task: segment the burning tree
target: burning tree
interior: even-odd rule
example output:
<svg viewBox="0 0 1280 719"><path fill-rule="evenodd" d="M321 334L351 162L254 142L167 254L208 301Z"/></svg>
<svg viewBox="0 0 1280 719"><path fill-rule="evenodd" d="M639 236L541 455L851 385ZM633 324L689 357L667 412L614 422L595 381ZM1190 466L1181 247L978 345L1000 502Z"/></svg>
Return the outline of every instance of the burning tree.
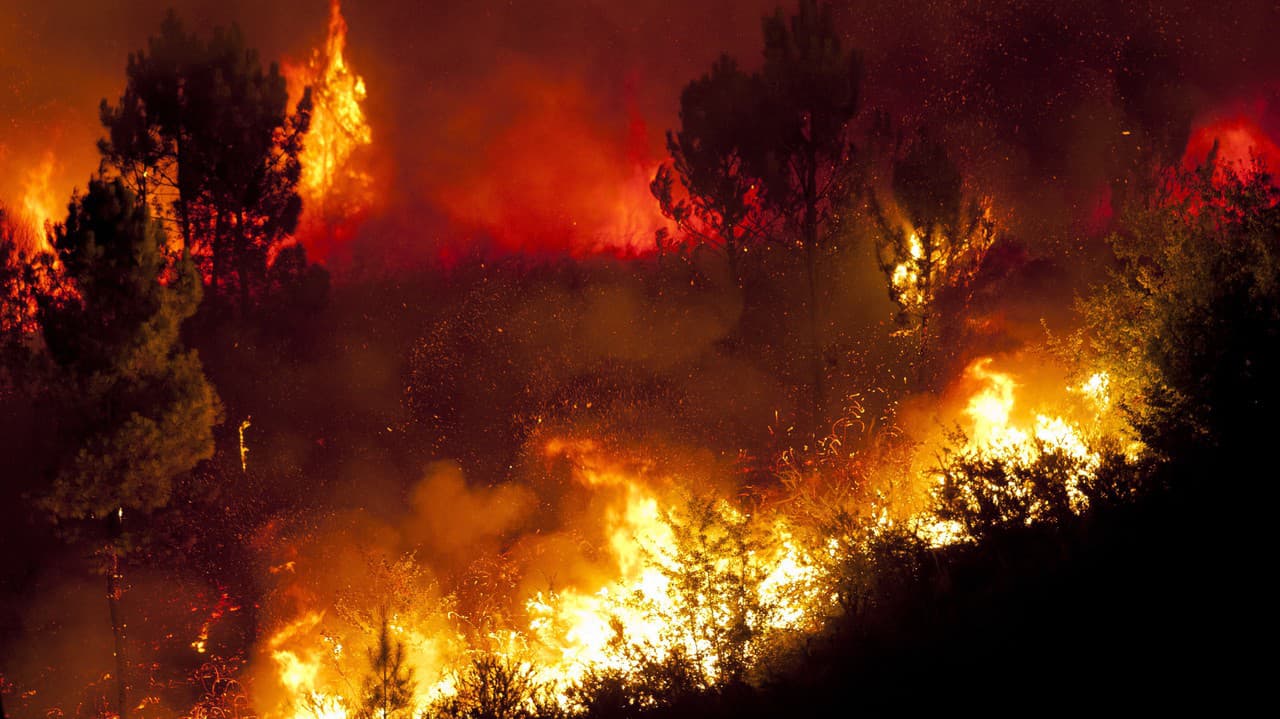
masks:
<svg viewBox="0 0 1280 719"><path fill-rule="evenodd" d="M9 359L11 351L16 349L26 337L38 330L36 300L39 293L48 291L48 261L51 257L46 253L29 254L20 246L16 230L10 224L4 208L0 206L0 353L5 353L0 359L0 367L6 366L2 361Z"/></svg>
<svg viewBox="0 0 1280 719"><path fill-rule="evenodd" d="M893 166L892 201L885 204L872 192L869 201L877 229L876 247L879 264L887 276L889 297L900 308L899 323L919 335L920 354L927 352L936 320L961 312L968 303L972 284L995 237L995 224L987 201L965 196L962 174L941 143L922 135Z"/></svg>
<svg viewBox="0 0 1280 719"><path fill-rule="evenodd" d="M184 349L179 336L182 323L196 311L202 289L190 258L167 255L163 230L151 217L146 206L119 180L94 179L86 195L73 203L65 225L56 228L54 245L75 294L41 297L40 317L44 338L56 372L52 390L60 411L58 417L59 462L42 503L55 520L72 528L87 526L104 542L107 585L115 643L118 714L128 715L124 623L120 603L124 589L120 557L130 544L124 531L125 512L145 514L169 503L173 479L213 454L212 428L219 421L220 405L195 352Z"/></svg>
<svg viewBox="0 0 1280 719"><path fill-rule="evenodd" d="M528 663L492 651L482 651L473 655L470 661L456 673L455 681L457 690L455 694L438 702L434 709L440 719L535 719L539 717L557 715L552 698L538 679L534 667Z"/></svg>

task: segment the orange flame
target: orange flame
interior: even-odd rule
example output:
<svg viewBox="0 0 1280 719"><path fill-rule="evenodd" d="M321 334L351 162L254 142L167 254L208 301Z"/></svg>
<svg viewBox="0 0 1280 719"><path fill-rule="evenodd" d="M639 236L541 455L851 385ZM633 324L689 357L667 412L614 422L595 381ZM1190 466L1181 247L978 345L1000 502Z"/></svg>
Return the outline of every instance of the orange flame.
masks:
<svg viewBox="0 0 1280 719"><path fill-rule="evenodd" d="M306 67L290 69L288 73L294 96L301 96L303 86L311 88L313 105L310 126L300 158L302 166L299 188L304 204L301 234L311 241L313 254L326 254L345 231L344 224L355 219L367 210L372 201L372 177L356 160L356 152L372 144L373 135L362 107L367 95L364 79L349 66L345 57L347 26L338 0L331 0L327 39L322 49L317 48Z"/></svg>
<svg viewBox="0 0 1280 719"><path fill-rule="evenodd" d="M818 618L829 612L830 597L819 592L823 557L802 545L785 519L756 519L724 500L689 505L693 510L651 486L665 481L610 457L593 441L552 439L545 447L546 455L569 460L577 486L599 499L590 505L602 526L604 577L576 581L550 591L532 591L513 603L514 614L491 626L472 622L454 610L433 606L417 607L388 616L388 630L395 641L402 642L418 679L412 702L414 715L457 693L457 674L477 652L493 652L521 665L568 707L570 686L590 670L608 669L626 674L640 671L637 652L623 652L619 642L640 648L651 661L682 652L709 683L720 680L728 660L718 639L741 631L743 622L760 642L816 627ZM266 645L266 655L274 662L276 686L284 692L283 714L297 719L318 715L336 719L353 715L358 703L351 678L369 670L363 649L370 637L316 609L305 609L292 621L284 623ZM712 578L722 575L743 588L754 611L743 611L741 594L727 592ZM751 644L744 659L750 663L763 655L764 644ZM726 551L717 541L740 549Z"/></svg>
<svg viewBox="0 0 1280 719"><path fill-rule="evenodd" d="M57 213L59 202L52 188L53 176L59 164L51 151L45 153L40 163L27 172L23 187L23 195L21 203L21 220L26 223L31 230L31 252L51 251L48 236Z"/></svg>

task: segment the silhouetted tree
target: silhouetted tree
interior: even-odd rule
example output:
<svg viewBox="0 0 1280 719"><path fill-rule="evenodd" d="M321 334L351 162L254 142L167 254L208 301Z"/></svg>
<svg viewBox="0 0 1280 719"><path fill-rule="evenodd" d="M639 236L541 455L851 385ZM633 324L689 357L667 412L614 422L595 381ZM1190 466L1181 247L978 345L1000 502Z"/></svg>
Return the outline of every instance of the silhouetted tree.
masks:
<svg viewBox="0 0 1280 719"><path fill-rule="evenodd" d="M381 620L377 644L368 651L370 670L363 683L360 705L356 715L362 719L392 719L410 713L415 685L412 668L405 665L403 641L392 638L389 619L384 615Z"/></svg>
<svg viewBox="0 0 1280 719"><path fill-rule="evenodd" d="M207 43L185 32L175 15L170 12L146 52L131 54L126 71L127 86L116 106L102 102L101 117L109 136L98 143L106 164L118 170L147 202L170 206L186 250L208 260L209 284L216 296L234 278L242 314L263 285L270 249L296 227L302 204L296 190L301 168L298 157L310 118L310 94L306 92L293 113L288 113L286 82L274 63L264 70L255 50L246 49L239 28L216 29Z"/></svg>
<svg viewBox="0 0 1280 719"><path fill-rule="evenodd" d="M621 624L615 621L611 651L624 658L627 669L592 667L581 678L567 689L566 694L572 705L581 708L581 713L593 717L630 717L641 716L658 708L677 707L704 694L708 688L703 670L682 647L676 647L664 655L654 652L651 647L625 643Z"/></svg>
<svg viewBox="0 0 1280 719"><path fill-rule="evenodd" d="M858 182L851 125L859 109L862 68L859 55L845 48L836 30L830 5L812 0L800 0L797 14L787 19L781 9L764 20L764 63L760 76L764 100L757 123L756 147L747 155L753 176L759 178L760 196L766 208L780 218L790 237L804 253L808 291L808 316L813 390L811 431L819 427L825 391L819 319L818 265L824 253L834 242L850 196L857 190Z"/></svg>
<svg viewBox="0 0 1280 719"><path fill-rule="evenodd" d="M939 519L958 524L966 536L980 542L1001 533L1038 522L1064 518L1073 515L1068 488L1078 479L1079 463L1066 454L1049 450L1030 464L1007 454L979 452L950 448L945 451L938 470L937 504L935 511ZM952 436L954 444L964 445L964 436Z"/></svg>
<svg viewBox="0 0 1280 719"><path fill-rule="evenodd" d="M434 708L436 715L445 719L531 719L555 714L552 700L535 676L533 666L511 657L491 652L478 652L456 676L456 694L441 701Z"/></svg>
<svg viewBox="0 0 1280 719"><path fill-rule="evenodd" d="M757 180L749 173L747 154L756 151L755 123L763 99L759 79L743 72L732 58L722 55L707 74L686 86L680 96L680 130L667 132L667 147L673 162L660 166L651 188L664 214L675 222L678 229L701 244L719 248L725 253L732 281L741 285L740 256L749 249L750 240L761 237L761 218L755 198ZM680 196L676 178L688 197Z"/></svg>
<svg viewBox="0 0 1280 719"><path fill-rule="evenodd" d="M146 514L169 502L173 478L213 455L212 427L219 421L219 401L205 378L197 353L183 349L179 336L182 322L195 312L201 293L199 278L188 257L172 258L166 254L163 230L151 219L147 207L120 181L94 179L85 196L73 202L65 225L55 229L54 246L73 292L40 297L40 317L43 336L56 371L53 399L59 405L57 434L61 458L41 503L54 519L63 525L100 527L105 534L108 597L115 638L119 713L123 718L128 712L124 625L120 612L122 587L120 555L127 545L122 525L127 512Z"/></svg>

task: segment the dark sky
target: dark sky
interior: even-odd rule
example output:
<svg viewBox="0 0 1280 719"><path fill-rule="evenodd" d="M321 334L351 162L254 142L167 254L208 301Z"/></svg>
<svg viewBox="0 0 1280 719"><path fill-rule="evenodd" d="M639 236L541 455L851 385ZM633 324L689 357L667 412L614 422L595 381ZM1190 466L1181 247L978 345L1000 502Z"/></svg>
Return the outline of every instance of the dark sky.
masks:
<svg viewBox="0 0 1280 719"><path fill-rule="evenodd" d="M440 236L495 236L502 245L589 246L603 233L647 232L646 177L662 156L661 131L675 123L679 89L725 50L751 67L759 63L760 19L775 0L690 0L686 2L575 0L432 2L348 0L349 59L367 81L381 189L393 211L370 231L378 242L407 245L435 242ZM1026 213L1054 218L1085 215L1108 174L1119 136L1137 121L1161 125L1185 139L1185 125L1218 115L1247 114L1266 130L1275 124L1272 98L1280 72L1280 44L1272 41L1280 14L1270 2L1167 3L894 0L881 3L837 3L840 27L867 58L866 105L886 108L906 126L927 125L950 140L980 183ZM50 151L58 158L53 184L65 195L96 167L97 101L119 94L127 53L142 46L170 5L194 29L237 21L266 58L300 61L324 38L326 0L139 0L118 4L64 0L0 0L0 197L12 205L20 195L28 169Z"/></svg>

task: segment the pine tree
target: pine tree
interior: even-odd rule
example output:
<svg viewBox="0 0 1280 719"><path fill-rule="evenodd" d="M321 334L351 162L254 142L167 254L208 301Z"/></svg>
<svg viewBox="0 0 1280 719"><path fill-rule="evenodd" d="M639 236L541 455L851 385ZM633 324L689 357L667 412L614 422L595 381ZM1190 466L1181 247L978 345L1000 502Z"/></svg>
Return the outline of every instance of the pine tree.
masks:
<svg viewBox="0 0 1280 719"><path fill-rule="evenodd" d="M717 60L708 74L686 86L680 97L680 130L667 132L667 144L672 162L659 168L650 188L663 212L687 236L700 244L715 247L725 254L732 281L741 286L741 255L749 249L749 242L761 239L763 219L754 195L757 181L748 170L747 153L755 151L753 127L762 98L759 78L742 72L734 59L726 55ZM677 195L676 178L687 193L687 199Z"/></svg>
<svg viewBox="0 0 1280 719"><path fill-rule="evenodd" d="M121 181L94 179L86 195L72 202L66 224L55 229L54 244L70 291L39 297L40 326L53 368L51 399L58 408L56 434L59 459L41 503L55 521L73 533L86 528L102 541L116 653L119 715L124 719L128 712L121 557L128 545L123 520L144 514L168 504L173 478L213 455L212 429L220 420L220 404L195 352L184 349L179 336L182 323L197 310L202 288L188 255L173 257L166 251L164 234L145 206Z"/></svg>
<svg viewBox="0 0 1280 719"><path fill-rule="evenodd" d="M357 715L361 719L392 719L408 715L411 710L415 685L413 669L405 665L404 643L392 637L389 619L384 616L381 620L377 644L369 650L370 671L363 684L361 702Z"/></svg>
<svg viewBox="0 0 1280 719"><path fill-rule="evenodd" d="M211 294L216 298L226 289L235 287L242 314L263 293L269 251L296 228L302 202L296 190L301 173L299 155L310 118L310 92L305 93L293 112L289 112L286 81L275 63L264 69L256 51L246 48L239 28L215 29L209 42L187 32L171 11L146 50L131 55L126 71L127 87L115 106L103 101L99 114L108 136L98 143L106 165L117 171L148 204L161 209L173 223L187 250L204 263Z"/></svg>
<svg viewBox="0 0 1280 719"><path fill-rule="evenodd" d="M851 125L860 108L862 69L860 55L844 47L836 28L831 4L800 0L797 13L788 19L781 9L763 21L764 63L760 76L764 95L756 150L747 154L760 181L760 196L766 208L778 216L789 233L788 238L804 252L808 295L809 352L812 377L812 396L808 429L815 433L822 424L826 385L819 314L820 295L818 272L823 256L836 242L843 212L859 183Z"/></svg>

